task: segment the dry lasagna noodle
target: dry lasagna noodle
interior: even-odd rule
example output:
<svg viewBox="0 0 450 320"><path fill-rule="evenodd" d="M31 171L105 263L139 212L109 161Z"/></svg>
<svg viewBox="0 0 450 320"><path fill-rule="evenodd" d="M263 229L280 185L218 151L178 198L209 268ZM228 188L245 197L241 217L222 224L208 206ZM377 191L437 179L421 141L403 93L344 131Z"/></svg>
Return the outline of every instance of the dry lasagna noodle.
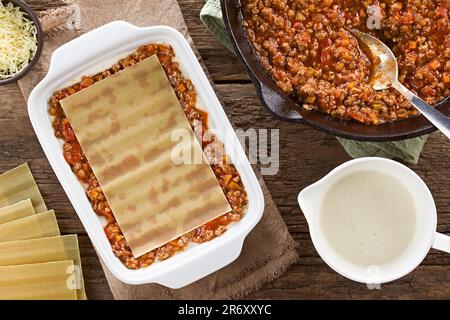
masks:
<svg viewBox="0 0 450 320"><path fill-rule="evenodd" d="M117 221L122 230L134 256L138 257L231 210L227 201L211 168L208 163L176 96L156 56L152 56L61 101L62 107L99 182ZM171 159L174 148L188 154L200 155L200 164L178 164ZM182 144L172 139L172 133L178 129L190 139L184 139Z"/></svg>
<svg viewBox="0 0 450 320"><path fill-rule="evenodd" d="M47 209L39 190L27 164L23 164L11 170L0 175L0 208L2 208L27 199L31 199L35 212L39 213L47 211Z"/></svg>
<svg viewBox="0 0 450 320"><path fill-rule="evenodd" d="M68 235L66 236L59 236L36 239L5 242L0 242L0 266L9 266L51 262L72 260L75 267L75 285L77 289L77 296L78 300L86 299L83 280L80 255L79 250L77 235Z"/></svg>
<svg viewBox="0 0 450 320"><path fill-rule="evenodd" d="M0 224L6 223L33 215L35 212L31 200L27 199L16 203L6 207L0 208Z"/></svg>
<svg viewBox="0 0 450 320"><path fill-rule="evenodd" d="M65 261L51 262L34 264L7 266L0 266L0 300L11 300L15 299L26 300L35 300L39 299L52 300L77 300L77 295L76 286L73 285L76 276L73 261L69 260Z"/></svg>
<svg viewBox="0 0 450 320"><path fill-rule="evenodd" d="M54 211L51 210L46 212L33 215L3 224L0 225L0 241L8 241L32 239L55 236L61 235L59 229Z"/></svg>

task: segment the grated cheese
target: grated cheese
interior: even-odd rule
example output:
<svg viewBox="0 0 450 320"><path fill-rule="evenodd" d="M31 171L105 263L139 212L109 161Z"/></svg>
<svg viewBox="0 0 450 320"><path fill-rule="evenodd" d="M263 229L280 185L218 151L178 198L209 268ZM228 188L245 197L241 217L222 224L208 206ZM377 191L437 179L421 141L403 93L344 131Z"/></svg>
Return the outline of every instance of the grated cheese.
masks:
<svg viewBox="0 0 450 320"><path fill-rule="evenodd" d="M15 6L10 2L5 4L0 0L0 81L9 78L23 70L33 58L37 49L37 30L35 25L20 8Z"/></svg>

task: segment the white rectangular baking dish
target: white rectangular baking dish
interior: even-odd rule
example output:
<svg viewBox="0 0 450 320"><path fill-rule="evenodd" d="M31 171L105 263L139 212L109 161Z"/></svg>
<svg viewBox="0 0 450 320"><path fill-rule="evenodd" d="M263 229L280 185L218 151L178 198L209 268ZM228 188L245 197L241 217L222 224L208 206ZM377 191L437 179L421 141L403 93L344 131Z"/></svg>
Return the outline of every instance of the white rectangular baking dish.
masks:
<svg viewBox="0 0 450 320"><path fill-rule="evenodd" d="M140 28L123 21L115 21L83 35L57 49L52 56L48 74L35 88L29 97L28 110L31 122L44 151L52 167L84 226L97 252L112 274L123 282L130 284L156 283L172 288L179 288L189 284L229 264L239 256L245 238L261 218L264 207L264 199L260 186L234 131L194 53L185 38L177 30L164 26ZM64 159L60 143L54 135L48 110L48 102L55 91L81 81L81 76L93 74L105 70L140 46L151 43L167 43L172 45L184 75L192 80L198 95L198 105L209 113L209 125L225 144L227 152L240 174L248 195L249 203L248 210L242 220L230 226L227 232L211 241L198 245L193 245L184 251L164 261L158 262L146 268L138 270L129 270L114 255L103 229L104 221L95 214L81 185Z"/></svg>

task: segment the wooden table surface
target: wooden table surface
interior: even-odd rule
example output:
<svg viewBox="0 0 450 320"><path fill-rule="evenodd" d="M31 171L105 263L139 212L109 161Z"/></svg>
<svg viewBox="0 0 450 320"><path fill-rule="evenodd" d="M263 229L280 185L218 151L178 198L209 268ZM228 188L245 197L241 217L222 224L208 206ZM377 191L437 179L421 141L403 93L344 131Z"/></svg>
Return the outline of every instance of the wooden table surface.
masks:
<svg viewBox="0 0 450 320"><path fill-rule="evenodd" d="M300 260L278 279L248 297L255 299L339 299L400 298L404 299L421 298L450 298L450 255L432 250L421 265L406 277L382 286L381 290L368 290L366 286L347 280L334 272L320 259L311 242L306 222L297 205L296 196L301 189L319 179L332 169L350 158L334 138L302 125L282 122L269 115L258 100L254 88L238 60L209 34L198 18L203 0L179 0L191 34L215 82L218 95L223 99L225 110L236 128L271 128L280 130L280 169L278 175L265 177L266 182L289 230L299 245ZM25 104L17 84L0 87L0 173L28 161L48 206L56 211L62 233L78 233L80 240L82 259L87 293L90 299L112 299L111 294L98 260L84 229L56 178L36 138L28 118ZM438 210L438 231L450 234L450 144L440 133L434 133L429 138L418 165L409 166L424 179L434 195ZM36 10L51 6L54 0L34 1Z"/></svg>

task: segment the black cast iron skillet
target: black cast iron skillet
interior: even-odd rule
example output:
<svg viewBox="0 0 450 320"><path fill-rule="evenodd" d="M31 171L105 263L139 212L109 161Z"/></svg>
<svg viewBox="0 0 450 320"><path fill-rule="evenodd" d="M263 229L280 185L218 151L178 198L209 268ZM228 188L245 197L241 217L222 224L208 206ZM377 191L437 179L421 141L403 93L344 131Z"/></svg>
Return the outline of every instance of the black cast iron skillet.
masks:
<svg viewBox="0 0 450 320"><path fill-rule="evenodd" d="M248 40L242 24L243 16L241 8L242 0L221 0L222 9L224 20L240 60L246 68L257 90L258 95L264 105L275 115L283 120L299 122L333 135L355 140L368 141L391 141L411 138L436 131L435 127L421 115L407 119L374 126L367 125L352 121L337 119L317 111L308 111L301 107L301 101L281 92L274 80L267 73L256 57ZM450 116L450 96L435 106L445 115Z"/></svg>

